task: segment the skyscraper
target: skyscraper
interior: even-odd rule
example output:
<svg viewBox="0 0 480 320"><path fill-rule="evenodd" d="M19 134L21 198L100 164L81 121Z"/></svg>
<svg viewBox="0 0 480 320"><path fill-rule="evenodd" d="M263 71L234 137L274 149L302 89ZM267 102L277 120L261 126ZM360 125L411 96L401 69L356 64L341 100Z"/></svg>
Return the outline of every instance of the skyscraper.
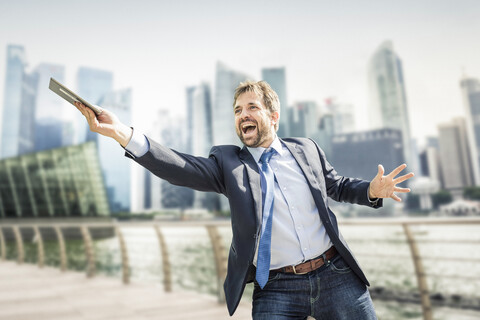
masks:
<svg viewBox="0 0 480 320"><path fill-rule="evenodd" d="M34 142L35 138L38 134L35 129L35 120L34 116L36 107L36 101L38 77L36 73L27 74L25 73L23 77L22 86L22 92L20 114L20 118L18 138L18 155L33 152L35 148Z"/></svg>
<svg viewBox="0 0 480 320"><path fill-rule="evenodd" d="M237 136L234 126L233 98L236 87L242 82L252 78L244 74L230 69L218 61L216 68L215 91L215 98L213 112L214 117L213 126L213 143L216 145L223 145L227 144L240 145L240 141Z"/></svg>
<svg viewBox="0 0 480 320"><path fill-rule="evenodd" d="M38 85L36 89L37 93L36 97L35 120L35 150L38 151L66 146L71 142L72 138L67 136L69 132L65 130L65 126L69 124L64 117L66 108L72 108L65 101L54 94L48 89L51 76L64 84L65 80L65 66L43 63L35 68L34 72L38 77Z"/></svg>
<svg viewBox="0 0 480 320"><path fill-rule="evenodd" d="M412 152L409 119L402 66L402 62L394 50L392 42L387 41L382 43L374 54L369 63L368 72L371 102L370 103L369 117L372 129L385 128L393 128L401 130L403 142L404 158L410 165L419 161L414 161Z"/></svg>
<svg viewBox="0 0 480 320"><path fill-rule="evenodd" d="M140 177L136 183L142 191L137 194L137 198L142 200L143 203L137 204L137 208L147 208L152 210L169 209L185 209L192 206L193 198L193 190L185 187L175 186L164 180L160 179L149 172L145 170L141 170ZM185 151L183 135L185 135L185 127L180 124L185 124L185 119L172 116L168 110L159 110L156 120L153 127L154 131L147 133L150 138L163 145L181 152ZM150 191L150 195L144 194ZM144 175L150 175L148 178ZM133 190L136 192L139 190Z"/></svg>
<svg viewBox="0 0 480 320"><path fill-rule="evenodd" d="M348 133L355 131L355 119L353 106L350 104L341 103L337 101L333 98L329 98L325 100L325 106L328 111L332 114L334 129L335 134L339 134Z"/></svg>
<svg viewBox="0 0 480 320"><path fill-rule="evenodd" d="M480 185L480 81L477 79L463 77L460 83L462 92L463 101L466 113L466 130L468 139L472 165L473 183L476 185Z"/></svg>
<svg viewBox="0 0 480 320"><path fill-rule="evenodd" d="M193 155L207 157L213 144L212 111L211 94L210 85L203 83L198 86L187 89L187 100L189 104L187 108L188 123L192 125L190 132L191 136L187 139L192 147L190 151ZM198 209L203 209L218 210L218 195L214 193L208 193L197 191L195 191L193 195L194 199L193 204L193 208Z"/></svg>
<svg viewBox="0 0 480 320"><path fill-rule="evenodd" d="M99 104L100 101L105 95L113 90L113 75L111 72L102 70L85 67L80 67L77 74L77 93L88 102L92 104ZM76 113L75 122L75 143L82 143L88 140L94 140L95 134L90 133L90 132L84 118L80 113Z"/></svg>
<svg viewBox="0 0 480 320"><path fill-rule="evenodd" d="M110 208L112 212L129 211L130 207L131 172L130 173L132 162L123 155L123 151L115 141L109 138L96 134L96 138L100 163L107 191ZM132 99L132 89L125 89L123 90L113 91L108 93L101 99L97 103L116 114L122 123L131 123Z"/></svg>
<svg viewBox="0 0 480 320"><path fill-rule="evenodd" d="M285 68L266 68L262 69L262 79L266 81L276 92L279 98L280 104L280 119L279 128L276 134L280 137L288 137L290 134L288 116L287 92L286 87L286 83Z"/></svg>
<svg viewBox="0 0 480 320"><path fill-rule="evenodd" d="M289 109L290 116L288 118L289 122L288 126L290 130L289 134L293 137L310 137L316 133L319 129L320 119L320 115L318 106L315 102L311 101L307 101L303 102L299 102L294 104L293 108Z"/></svg>
<svg viewBox="0 0 480 320"><path fill-rule="evenodd" d="M470 154L470 150L467 136L465 119L461 118L455 118L449 123L439 125L439 147L443 179L445 188L457 193L461 194L464 187L472 186L474 182L473 175L472 158Z"/></svg>
<svg viewBox="0 0 480 320"><path fill-rule="evenodd" d="M14 45L7 46L7 56L5 82L4 98L2 114L1 156L2 158L13 157L19 155L22 100L26 61L24 46Z"/></svg>

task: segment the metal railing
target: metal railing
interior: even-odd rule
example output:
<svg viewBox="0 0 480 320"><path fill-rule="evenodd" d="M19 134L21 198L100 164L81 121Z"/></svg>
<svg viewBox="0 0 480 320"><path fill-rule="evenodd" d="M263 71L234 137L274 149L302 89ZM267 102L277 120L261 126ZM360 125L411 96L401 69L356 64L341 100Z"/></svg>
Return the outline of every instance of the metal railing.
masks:
<svg viewBox="0 0 480 320"><path fill-rule="evenodd" d="M27 230L33 231L37 246L37 263L41 269L45 263L45 253L43 237L41 230L46 229L52 229L58 242L59 252L60 270L67 271L67 249L65 243L64 229L76 229L80 231L85 251L86 266L85 270L87 277L94 277L96 272L95 263L95 252L91 232L96 228L112 228L115 232L120 250L121 260L122 280L124 284L130 283L130 264L126 240L122 232L128 228L153 228L159 243L163 274L164 290L168 292L172 290L172 269L168 247L163 230L170 227L189 227L206 228L213 252L217 284L217 294L220 302L224 302L223 283L226 275L227 251L223 238L218 228L229 228L231 221L220 221L132 222L103 222L95 223L89 222L85 223L51 222L41 222L29 223L0 221L0 256L2 260L6 260L6 241L4 232L9 229L13 233L17 254L16 259L19 264L24 263L25 259L24 241L22 237L22 231ZM340 226L370 227L397 226L403 229L404 236L410 252L410 257L414 267L420 301L424 320L433 320L430 293L427 281L428 275L425 270L423 260L428 259L440 260L446 258L442 256L434 256L422 257L415 234L411 228L415 226L427 226L442 225L446 226L461 225L480 225L480 218L434 218L410 219L347 219L339 221ZM461 261L480 262L479 258L462 258ZM460 244L469 242L465 240L457 239L455 243ZM389 257L391 253L386 252L381 254L385 257ZM472 241L475 246L477 241ZM441 242L441 240L431 240Z"/></svg>

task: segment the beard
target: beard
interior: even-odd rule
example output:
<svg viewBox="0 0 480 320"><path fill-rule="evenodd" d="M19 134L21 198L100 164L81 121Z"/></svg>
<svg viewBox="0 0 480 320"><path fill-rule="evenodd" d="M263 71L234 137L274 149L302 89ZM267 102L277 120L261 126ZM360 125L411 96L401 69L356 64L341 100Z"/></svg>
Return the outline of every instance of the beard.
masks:
<svg viewBox="0 0 480 320"><path fill-rule="evenodd" d="M260 125L255 121L257 133L253 138L248 138L248 140L244 138L244 136L243 132L240 128L243 122L239 124L240 125L236 128L236 132L238 136L241 141L245 146L255 148L261 146L265 140L266 140L272 136L272 132L267 124L263 123Z"/></svg>

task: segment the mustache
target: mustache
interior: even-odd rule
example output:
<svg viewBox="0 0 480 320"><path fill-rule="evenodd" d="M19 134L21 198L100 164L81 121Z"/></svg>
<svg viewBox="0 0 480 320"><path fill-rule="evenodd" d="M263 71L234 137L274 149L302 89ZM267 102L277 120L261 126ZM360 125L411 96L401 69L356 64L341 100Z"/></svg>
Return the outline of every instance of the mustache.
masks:
<svg viewBox="0 0 480 320"><path fill-rule="evenodd" d="M244 119L239 122L239 126L241 126L243 123L248 122L252 122L256 124L254 125L257 125L257 121L253 119L247 118L248 119Z"/></svg>

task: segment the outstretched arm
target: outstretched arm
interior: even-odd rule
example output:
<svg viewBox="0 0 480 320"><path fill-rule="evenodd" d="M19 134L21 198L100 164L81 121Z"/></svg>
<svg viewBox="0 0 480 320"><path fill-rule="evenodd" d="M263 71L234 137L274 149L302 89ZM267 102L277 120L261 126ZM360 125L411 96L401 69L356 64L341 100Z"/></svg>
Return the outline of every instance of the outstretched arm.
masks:
<svg viewBox="0 0 480 320"><path fill-rule="evenodd" d="M384 168L380 163L378 166L378 173L370 183L369 196L371 199L376 198L391 198L396 201L401 202L401 198L396 195L395 192L402 193L407 193L411 191L409 188L401 188L396 186L396 185L413 177L415 173L411 172L402 176L395 178L399 173L407 167L407 165L403 164L394 169L392 172L385 176L384 175Z"/></svg>
<svg viewBox="0 0 480 320"><path fill-rule="evenodd" d="M133 132L132 128L129 127L121 122L115 114L103 108L101 114L97 115L89 108L78 102L75 103L77 108L85 117L87 121L92 132L96 132L100 134L114 139L124 148L129 142Z"/></svg>

